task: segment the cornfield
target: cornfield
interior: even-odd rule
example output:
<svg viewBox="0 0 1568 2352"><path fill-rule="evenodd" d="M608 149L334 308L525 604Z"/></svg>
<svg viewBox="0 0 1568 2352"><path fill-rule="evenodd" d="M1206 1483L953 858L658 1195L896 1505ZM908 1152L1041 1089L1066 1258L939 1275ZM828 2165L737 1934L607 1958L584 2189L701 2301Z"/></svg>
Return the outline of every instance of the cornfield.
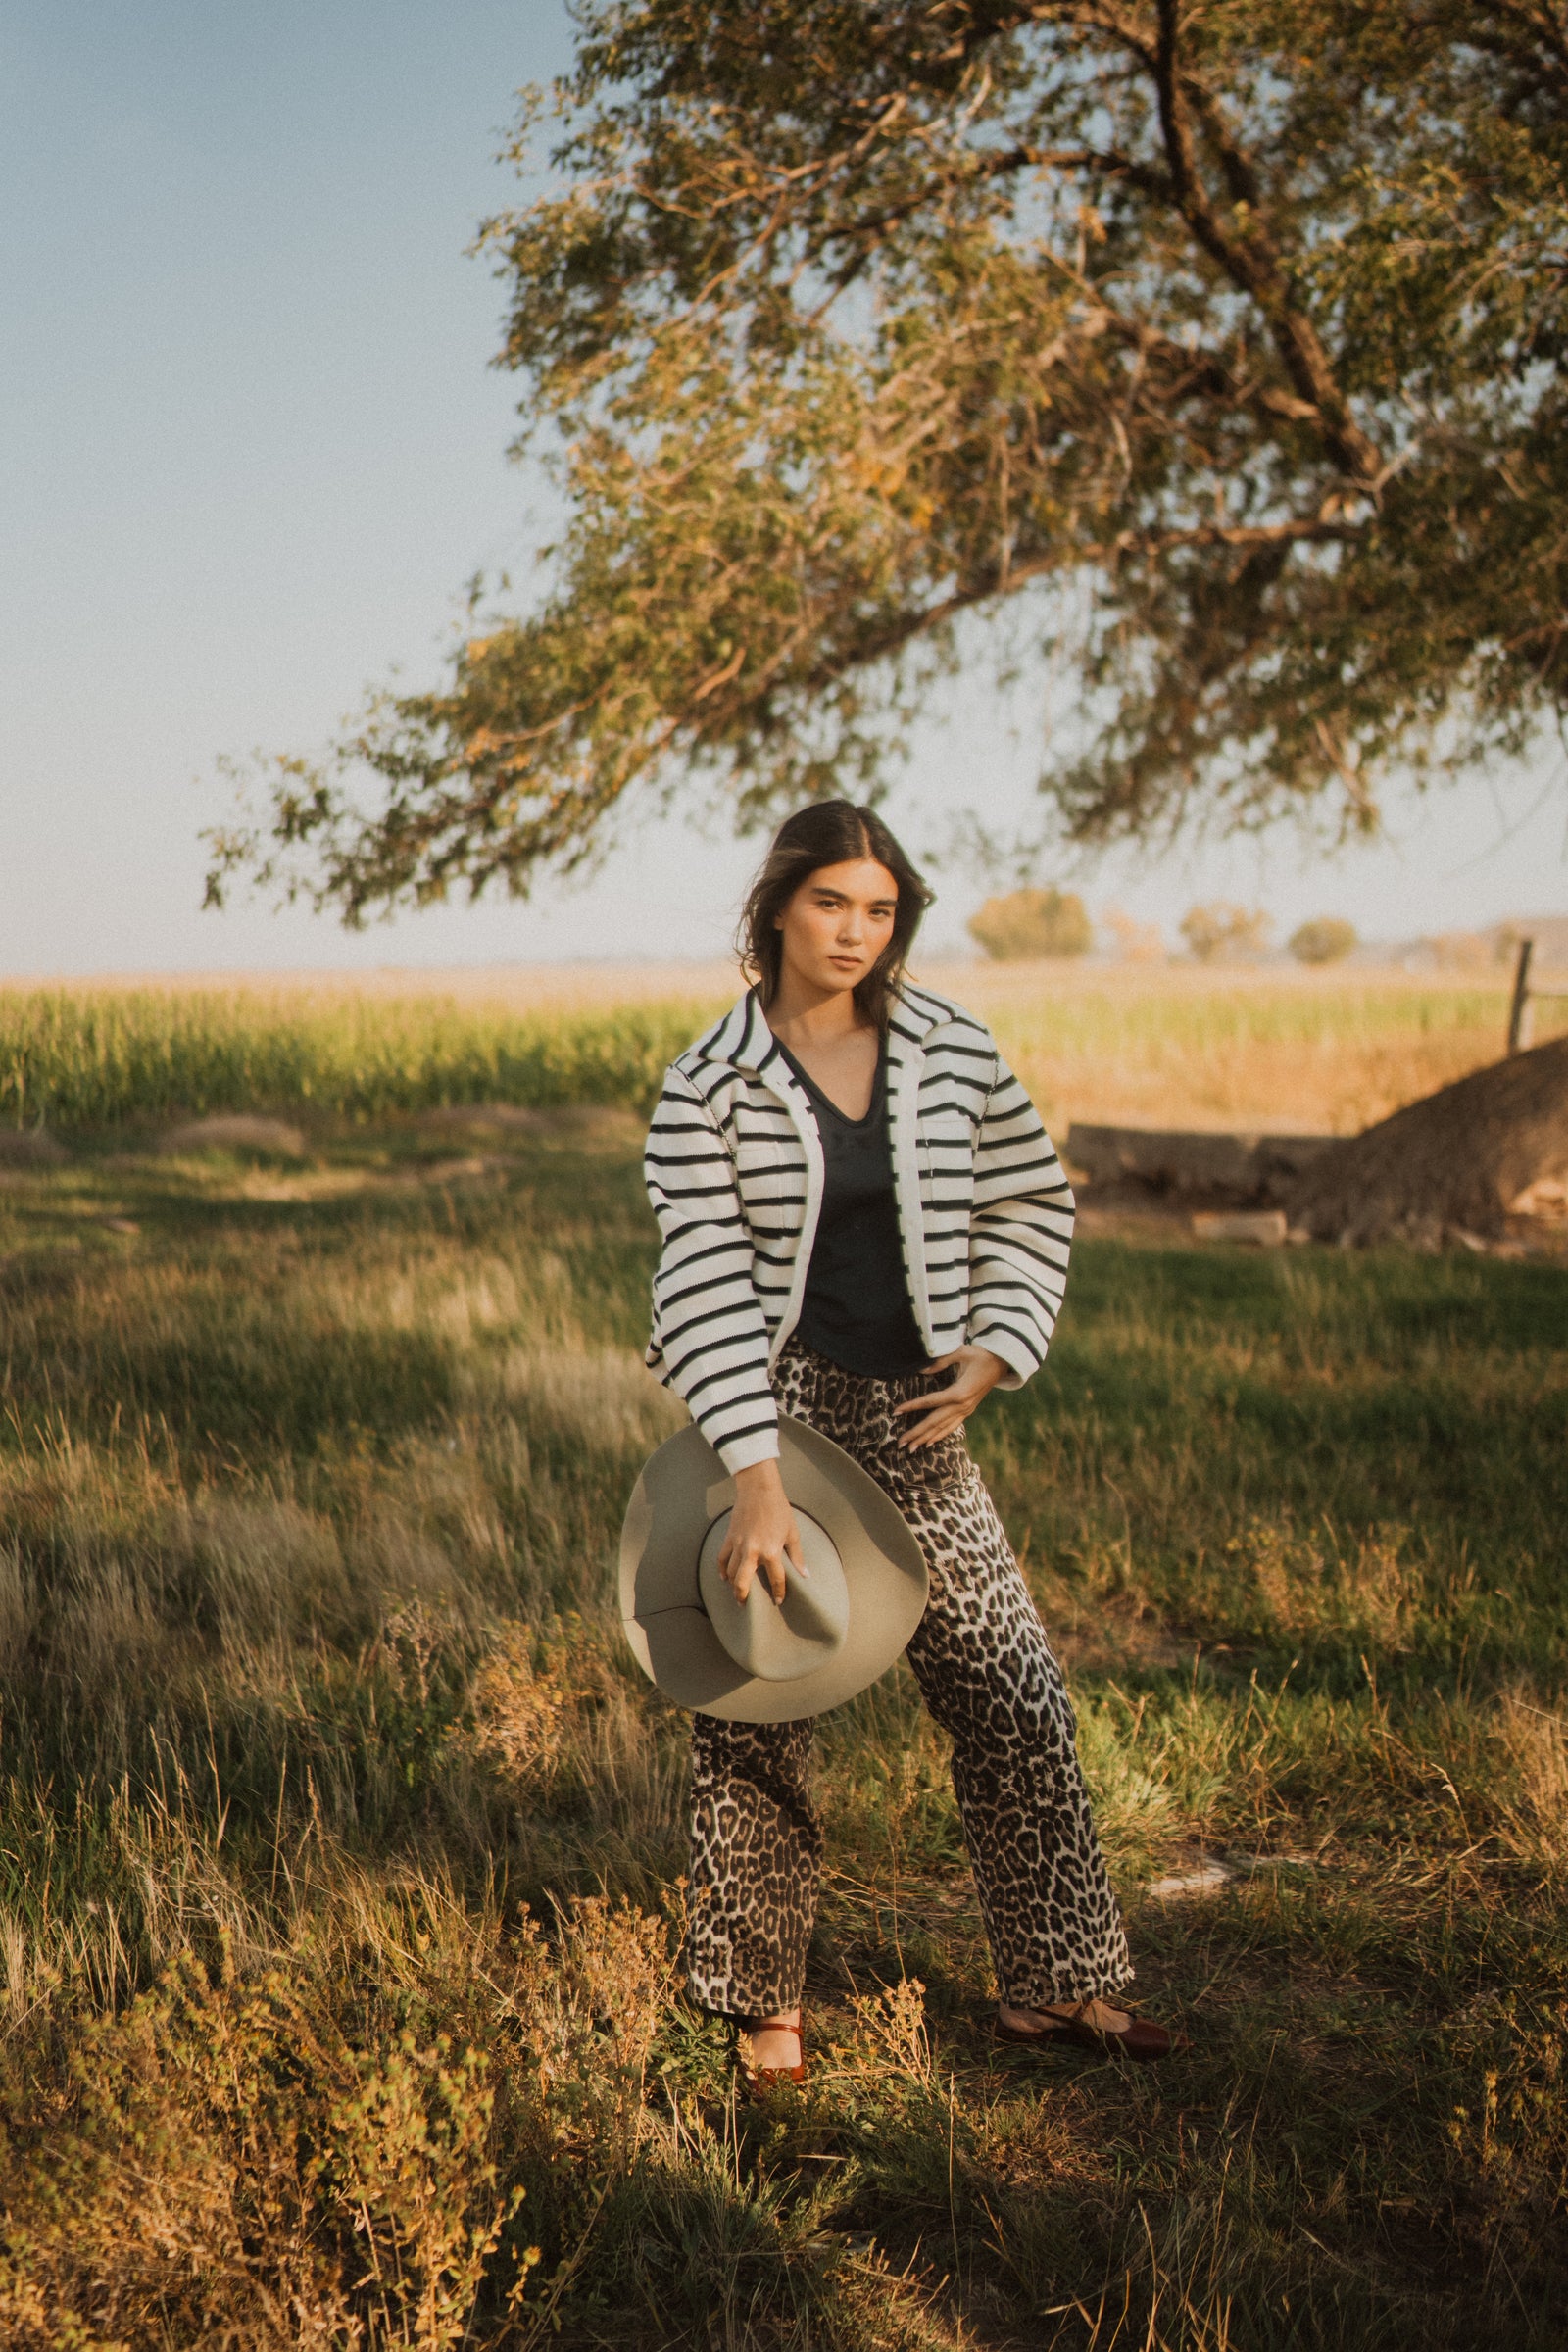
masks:
<svg viewBox="0 0 1568 2352"><path fill-rule="evenodd" d="M356 984L94 985L0 990L0 1124L81 1131L256 1109L357 1122L484 1102L542 1108L590 1103L648 1109L666 1062L729 1001L734 975L699 966L684 977L665 970L507 975L453 975L423 989L413 973ZM1502 986L1412 981L1397 974L1323 975L1016 965L930 971L929 982L980 1011L1053 1124L1064 1131L1073 1118L1203 1126L1252 1122L1348 1133L1500 1054L1508 1003ZM1568 1004L1543 1004L1541 1035L1560 1024Z"/></svg>
<svg viewBox="0 0 1568 2352"><path fill-rule="evenodd" d="M0 994L0 1117L12 1125L79 1128L253 1109L314 1111L357 1121L455 1104L491 1101L543 1107L579 1103L646 1105L657 1093L661 1072L700 1025L704 1009L670 1004L625 1006L612 1013L536 1019L427 997L373 1004L345 995L325 1004L237 992L224 995L58 990Z"/></svg>

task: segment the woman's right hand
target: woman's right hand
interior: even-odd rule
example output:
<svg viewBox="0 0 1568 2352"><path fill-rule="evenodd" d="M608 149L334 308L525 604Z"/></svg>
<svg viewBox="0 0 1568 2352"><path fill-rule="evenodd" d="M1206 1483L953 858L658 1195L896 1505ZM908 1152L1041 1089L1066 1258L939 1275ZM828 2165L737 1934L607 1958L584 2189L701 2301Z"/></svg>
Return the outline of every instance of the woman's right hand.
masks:
<svg viewBox="0 0 1568 2352"><path fill-rule="evenodd" d="M795 1515L784 1489L777 1458L735 1472L736 1500L718 1562L719 1575L732 1585L737 1602L745 1602L760 1572L775 1603L783 1602L787 1591L786 1558L803 1577L807 1574Z"/></svg>

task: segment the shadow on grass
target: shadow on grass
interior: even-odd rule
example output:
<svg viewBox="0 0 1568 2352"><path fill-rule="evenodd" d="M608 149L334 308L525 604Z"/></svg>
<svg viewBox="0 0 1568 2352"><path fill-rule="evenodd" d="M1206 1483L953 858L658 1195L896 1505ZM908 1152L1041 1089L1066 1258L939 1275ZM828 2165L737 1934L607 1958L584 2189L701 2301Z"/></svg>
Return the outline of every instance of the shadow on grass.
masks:
<svg viewBox="0 0 1568 2352"><path fill-rule="evenodd" d="M11 1414L0 1434L0 2000L9 2002L7 2147L23 2184L0 2259L0 2298L23 2277L54 2327L111 2330L104 2277L123 2279L118 2340L147 2346L253 2325L258 2278L339 2330L416 2334L419 2279L449 2314L424 2340L507 2343L514 2255L541 2246L522 2300L541 2340L777 2346L1349 2347L1555 2344L1564 2332L1568 1989L1566 1278L1546 1268L1084 1247L1048 1374L986 1409L976 1446L1071 1664L1083 1751L1139 1963L1139 1999L1184 2027L1190 2046L1160 2071L1004 2053L988 2039L992 1984L942 1746L903 1669L822 1725L816 1763L829 1875L808 1975L815 2074L807 2099L735 2106L721 2033L676 2003L659 1913L681 1868L685 1724L635 1676L606 1598L623 1494L669 1413L637 1363L652 1244L629 1145L517 1141L481 1181L424 1181L428 1146L403 1132L318 1142L317 1173L368 1179L337 1197L255 1200L247 1167L81 1164L0 1192ZM261 2139L223 2104L255 2053L257 2098L324 2159L287 2246L245 2188ZM219 2179L232 2219L182 2271L137 2230L130 2181L149 2150L172 2212L196 2216ZM414 2301L368 2314L349 2189ZM1215 1895L1159 1905L1147 1882L1217 1855L1234 1874ZM155 1991L194 1952L205 1988ZM72 1256L28 1253L46 1227L81 1243Z"/></svg>

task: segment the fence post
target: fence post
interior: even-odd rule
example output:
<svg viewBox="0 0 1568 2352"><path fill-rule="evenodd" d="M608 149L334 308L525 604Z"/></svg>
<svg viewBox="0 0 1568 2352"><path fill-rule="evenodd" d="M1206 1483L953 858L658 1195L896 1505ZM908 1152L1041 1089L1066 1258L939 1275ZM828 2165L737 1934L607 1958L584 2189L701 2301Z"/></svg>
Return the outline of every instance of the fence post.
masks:
<svg viewBox="0 0 1568 2352"><path fill-rule="evenodd" d="M1519 943L1507 1036L1507 1052L1511 1056L1528 1044L1528 1018L1530 1002L1529 975L1535 944L1533 938L1522 938Z"/></svg>

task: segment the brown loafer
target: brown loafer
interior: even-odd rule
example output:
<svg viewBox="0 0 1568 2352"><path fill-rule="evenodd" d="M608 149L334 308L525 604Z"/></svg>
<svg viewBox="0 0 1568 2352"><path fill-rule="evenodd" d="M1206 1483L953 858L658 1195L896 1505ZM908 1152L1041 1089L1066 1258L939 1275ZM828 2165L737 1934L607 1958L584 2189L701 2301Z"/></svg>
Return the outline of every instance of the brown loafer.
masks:
<svg viewBox="0 0 1568 2352"><path fill-rule="evenodd" d="M804 2032L804 2004L799 2021L795 2026L775 2026L776 2031L794 2032L801 2056L798 2063L789 2067L755 2068L746 2056L743 2037L748 2028L756 2029L770 2021L737 2020L735 2028L736 2071L748 2096L760 2097L785 2083L803 2087L808 2079L807 2055Z"/></svg>
<svg viewBox="0 0 1568 2352"><path fill-rule="evenodd" d="M1008 2044L1038 2046L1045 2043L1064 2041L1104 2054L1115 2051L1132 2060L1151 2064L1169 2056L1175 2041L1170 2032L1152 2021L1129 2013L1128 2025L1119 2029L1101 2028L1088 2023L1080 2013L1090 2005L1086 2000L1070 2015L1038 2029L1009 2027L998 2016L994 2022L994 2038Z"/></svg>

